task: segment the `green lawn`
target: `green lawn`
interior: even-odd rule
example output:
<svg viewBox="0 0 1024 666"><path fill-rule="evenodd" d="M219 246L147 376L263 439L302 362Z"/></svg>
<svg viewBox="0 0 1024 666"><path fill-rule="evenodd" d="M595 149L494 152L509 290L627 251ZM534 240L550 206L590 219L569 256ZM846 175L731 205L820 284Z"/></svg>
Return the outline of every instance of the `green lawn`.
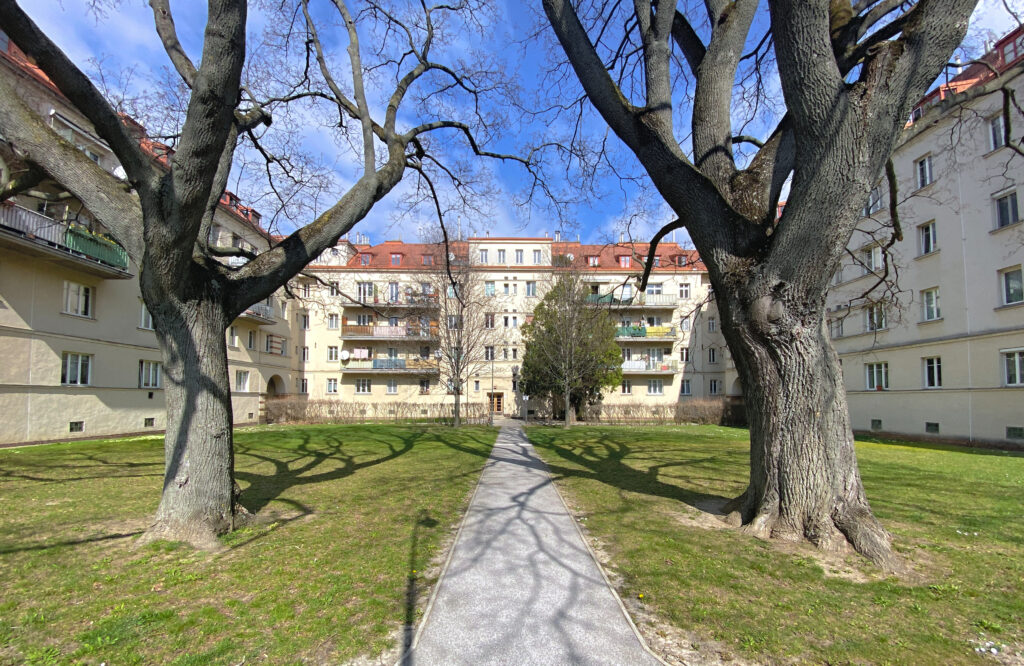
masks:
<svg viewBox="0 0 1024 666"><path fill-rule="evenodd" d="M571 429L532 427L527 432L588 531L601 544L627 603L642 604L644 611L703 640L719 641L731 653L760 661L827 663L981 663L974 647L992 641L1004 659L1017 652L1015 664L1024 661L1024 454L895 443L859 443L857 448L864 485L876 514L895 536L897 548L912 562L913 574L902 580L886 578L856 555L828 563L830 570L845 570L844 576L826 575L815 553L809 548L784 548L742 535L700 515L693 505L705 506L742 493L748 475L748 442L745 430L708 426L647 428L580 427Z"/></svg>
<svg viewBox="0 0 1024 666"><path fill-rule="evenodd" d="M261 524L224 537L225 551L215 555L165 543L133 550L132 545L156 509L162 480L162 439L154 437L48 445L0 451L0 663L184 664L338 662L395 648L395 631L419 616L425 591L437 576L428 566L460 518L497 433L495 429L385 426L263 427L236 433L236 466L244 505L261 516Z"/></svg>

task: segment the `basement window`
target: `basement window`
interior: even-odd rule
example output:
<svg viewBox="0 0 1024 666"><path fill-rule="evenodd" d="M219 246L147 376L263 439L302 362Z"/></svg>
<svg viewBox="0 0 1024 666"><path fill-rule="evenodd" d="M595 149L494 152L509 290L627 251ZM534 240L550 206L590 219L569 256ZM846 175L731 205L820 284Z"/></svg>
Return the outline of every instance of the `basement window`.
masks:
<svg viewBox="0 0 1024 666"><path fill-rule="evenodd" d="M1024 439L1024 426L1006 426L1006 439Z"/></svg>
<svg viewBox="0 0 1024 666"><path fill-rule="evenodd" d="M882 419L871 419L871 430L878 431L882 430Z"/></svg>
<svg viewBox="0 0 1024 666"><path fill-rule="evenodd" d="M84 421L70 421L69 424L69 432L75 433L78 432L84 432Z"/></svg>
<svg viewBox="0 0 1024 666"><path fill-rule="evenodd" d="M155 418L151 417L144 419L144 427L155 427Z"/></svg>
<svg viewBox="0 0 1024 666"><path fill-rule="evenodd" d="M940 430L940 425L936 422L925 422L925 432L931 434L939 434Z"/></svg>

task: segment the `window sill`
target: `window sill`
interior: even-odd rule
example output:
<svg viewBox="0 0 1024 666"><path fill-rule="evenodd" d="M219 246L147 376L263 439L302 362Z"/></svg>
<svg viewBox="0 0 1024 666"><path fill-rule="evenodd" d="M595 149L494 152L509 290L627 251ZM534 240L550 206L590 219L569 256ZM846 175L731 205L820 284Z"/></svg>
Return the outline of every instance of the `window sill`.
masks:
<svg viewBox="0 0 1024 666"><path fill-rule="evenodd" d="M90 315L80 315L68 312L61 312L60 315L80 320L95 322L98 320L96 318Z"/></svg>
<svg viewBox="0 0 1024 666"><path fill-rule="evenodd" d="M917 255L914 259L915 261L928 258L937 255L942 249L935 249L930 252L922 254Z"/></svg>
<svg viewBox="0 0 1024 666"><path fill-rule="evenodd" d="M1018 227L1024 224L1024 218L1015 222L990 230L989 234L996 234L1005 230L1009 229L1013 229Z"/></svg>
<svg viewBox="0 0 1024 666"><path fill-rule="evenodd" d="M917 325L920 326L931 324L944 321L944 317L938 317L933 319L924 320L917 322Z"/></svg>
<svg viewBox="0 0 1024 666"><path fill-rule="evenodd" d="M155 334L155 328L148 328L140 326L136 328L138 329L136 330L147 332L154 332Z"/></svg>
<svg viewBox="0 0 1024 666"><path fill-rule="evenodd" d="M926 191L933 187L937 181L934 179L929 182L929 183L918 186L911 194L912 196L917 195Z"/></svg>
<svg viewBox="0 0 1024 666"><path fill-rule="evenodd" d="M1024 306L1024 301L1014 302L1016 303L1005 304L1001 305L994 308L994 311L999 311L1012 309L1019 308Z"/></svg>

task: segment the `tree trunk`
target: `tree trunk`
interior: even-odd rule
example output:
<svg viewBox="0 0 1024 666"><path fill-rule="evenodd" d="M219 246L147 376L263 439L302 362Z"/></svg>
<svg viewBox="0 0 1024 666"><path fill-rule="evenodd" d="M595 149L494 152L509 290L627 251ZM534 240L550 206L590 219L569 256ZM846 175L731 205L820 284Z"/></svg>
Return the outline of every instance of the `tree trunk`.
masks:
<svg viewBox="0 0 1024 666"><path fill-rule="evenodd" d="M229 321L220 304L208 298L183 302L164 300L151 308L157 335L163 355L163 378L168 420L165 438L165 471L162 495L154 523L143 538L143 542L161 539L187 542L202 549L216 549L220 547L216 537L235 528L236 520L233 463L232 405L230 396L225 331ZM260 378L250 373L250 386Z"/></svg>
<svg viewBox="0 0 1024 666"><path fill-rule="evenodd" d="M571 417L571 399L570 384L568 380L564 382L565 387L563 395L564 409L564 428L569 428L572 422Z"/></svg>
<svg viewBox="0 0 1024 666"><path fill-rule="evenodd" d="M454 395L454 410L453 427L457 428L460 427L460 393L459 388L461 388L456 385Z"/></svg>
<svg viewBox="0 0 1024 666"><path fill-rule="evenodd" d="M887 570L898 569L901 563L891 547L891 537L876 520L867 501L858 470L840 363L827 335L822 308L794 307L803 311L795 315L778 300L766 309L762 300L742 309L735 304L751 302L741 298L730 298L735 310L731 315L722 307L724 329L744 387L751 442L750 485L732 505L738 510L745 530L759 537L797 541L805 538L826 551L843 550L848 544Z"/></svg>

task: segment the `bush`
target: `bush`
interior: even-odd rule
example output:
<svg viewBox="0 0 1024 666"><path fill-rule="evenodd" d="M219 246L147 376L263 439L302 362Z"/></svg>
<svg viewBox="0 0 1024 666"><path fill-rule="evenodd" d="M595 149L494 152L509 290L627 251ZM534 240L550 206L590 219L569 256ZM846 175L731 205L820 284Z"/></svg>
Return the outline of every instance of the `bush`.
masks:
<svg viewBox="0 0 1024 666"><path fill-rule="evenodd" d="M400 421L413 421L449 424L453 422L454 406L450 403L398 403L344 402L336 400L314 400L295 397L287 397L266 400L266 419L268 423L358 423ZM462 404L461 417L463 422L469 424L480 424L488 422L488 408L486 403Z"/></svg>
<svg viewBox="0 0 1024 666"><path fill-rule="evenodd" d="M671 404L659 404L653 405L637 402L629 403L593 405L587 408L587 421L611 424L625 423L632 424L658 425L690 423L720 425L727 421L728 412L726 401L721 398L711 400L692 400Z"/></svg>

